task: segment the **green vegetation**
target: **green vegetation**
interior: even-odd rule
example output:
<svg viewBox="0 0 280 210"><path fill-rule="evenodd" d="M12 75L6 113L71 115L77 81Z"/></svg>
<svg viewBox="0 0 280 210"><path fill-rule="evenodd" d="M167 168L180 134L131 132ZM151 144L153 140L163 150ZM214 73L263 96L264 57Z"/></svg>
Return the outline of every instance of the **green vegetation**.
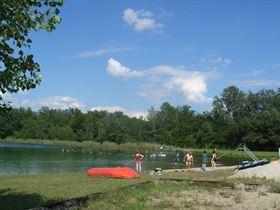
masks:
<svg viewBox="0 0 280 210"><path fill-rule="evenodd" d="M276 151L280 144L280 127L275 125L280 124L280 88L278 91L270 90L262 90L256 93L245 93L233 86L225 89L220 97L215 97L213 104L213 108L211 112L198 113L192 110L190 106L186 105L174 107L167 103L163 103L160 110L150 109L148 114L147 119L143 119L130 118L121 112L109 113L105 111L89 111L85 113L77 109L59 110L55 110L44 107L37 112L25 108L14 109L0 115L0 137L3 139L7 137L14 139L39 139L60 140L76 142L85 142L86 146L90 142L94 143L112 142L119 145L129 143L137 145L141 143L149 144L172 145L176 147L187 148L208 148L210 149L217 148L219 152L222 149L235 149L239 143L246 143L249 148L253 150L269 150Z"/></svg>
<svg viewBox="0 0 280 210"><path fill-rule="evenodd" d="M142 174L139 179L126 180L122 179L96 178L88 177L84 174L78 173L55 175L27 175L5 176L0 176L0 198L1 208L6 209L26 209L40 206L92 194L96 192L105 192L113 190L117 190L111 195L97 200L93 202L89 201L89 209L96 209L100 207L107 209L112 205L117 205L123 208L119 209L144 209L148 205L146 201L151 195L159 200L167 195L171 194L175 192L188 189L188 185L166 182L155 188L153 183L145 186L140 186L135 189L118 190L123 187L130 185L150 181L176 179L190 181L200 180L209 181L220 181L225 183L240 182L242 183L277 184L276 182L268 182L268 180L258 179L253 179L250 183L250 179L226 179L233 174L233 170L216 170L218 171L205 173L197 172L186 173L184 172L170 172L159 175L151 176L146 173ZM202 184L208 192L213 190L213 186L210 182L209 184ZM163 204L159 202L152 207L159 208ZM183 204L190 207L192 202L187 202ZM194 184L191 189L197 189L198 185ZM172 202L167 204L172 206ZM137 208L133 206L140 206Z"/></svg>
<svg viewBox="0 0 280 210"><path fill-rule="evenodd" d="M86 209L128 209L126 210L135 209L164 209L168 207L170 209L176 209L176 206L174 206L174 201L163 200L164 197L173 193L191 189L192 187L185 185L180 184L182 183L165 184L157 185L152 183L137 189L131 189L119 190L114 192L112 196L105 196L102 198L95 201L89 202ZM152 196L156 200L161 200L157 202L156 201L153 205L150 199Z"/></svg>
<svg viewBox="0 0 280 210"><path fill-rule="evenodd" d="M79 197L101 191L106 191L111 190L134 183L145 181L145 178L133 180L111 179L94 178L88 177L84 174L78 173L76 174L50 175L28 175L6 176L1 176L0 179L1 184L0 189L0 197L1 209L27 209L33 207L37 207L42 205L73 198Z"/></svg>
<svg viewBox="0 0 280 210"><path fill-rule="evenodd" d="M108 151L106 150L113 151L114 151L134 152L138 150L142 152L143 154L146 150L149 151L159 151L161 145L153 143L147 143L143 142L139 143L133 142L128 142L120 144L119 144L112 142L108 142L106 141L101 143L93 141L84 141L82 142L72 141L50 140L30 139L7 139L2 141L8 143L30 144L56 145L62 145L65 147L77 147L78 151L80 149L89 149L95 151ZM164 149L174 151L181 148L176 147L164 145ZM270 153L271 156L271 152L267 152Z"/></svg>
<svg viewBox="0 0 280 210"><path fill-rule="evenodd" d="M32 41L29 35L30 31L35 31L44 30L49 32L53 31L58 23L60 23L61 19L58 15L60 13L59 9L63 4L64 0L27 0L21 1L1 0L0 9L0 111L6 110L8 106L8 103L2 101L2 94L9 92L14 93L20 90L28 90L35 87L41 82L40 67L38 63L34 61L33 56L30 51Z"/></svg>

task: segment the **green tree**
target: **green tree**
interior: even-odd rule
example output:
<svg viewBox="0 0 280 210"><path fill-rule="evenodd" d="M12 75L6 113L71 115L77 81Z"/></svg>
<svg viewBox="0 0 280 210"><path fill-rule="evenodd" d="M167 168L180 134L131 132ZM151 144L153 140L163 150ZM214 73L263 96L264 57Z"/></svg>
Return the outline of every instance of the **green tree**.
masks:
<svg viewBox="0 0 280 210"><path fill-rule="evenodd" d="M27 90L36 87L41 81L40 68L38 63L34 60L33 55L29 53L32 41L29 37L29 32L43 30L50 32L53 31L58 23L60 23L61 19L58 15L60 11L58 10L63 4L64 0L1 0L0 7L0 109L6 108L8 104L4 102L1 95L7 92L17 92L20 90Z"/></svg>
<svg viewBox="0 0 280 210"><path fill-rule="evenodd" d="M213 103L213 109L216 114L225 115L230 119L233 119L237 117L242 115L244 113L245 105L246 94L235 86L231 86L223 90L223 94L222 92L220 99L219 97L215 97Z"/></svg>
<svg viewBox="0 0 280 210"><path fill-rule="evenodd" d="M8 136L11 136L13 134L14 128L13 123L15 119L12 118L12 115L11 110L7 110L4 112L5 111L0 112L0 139L2 140Z"/></svg>

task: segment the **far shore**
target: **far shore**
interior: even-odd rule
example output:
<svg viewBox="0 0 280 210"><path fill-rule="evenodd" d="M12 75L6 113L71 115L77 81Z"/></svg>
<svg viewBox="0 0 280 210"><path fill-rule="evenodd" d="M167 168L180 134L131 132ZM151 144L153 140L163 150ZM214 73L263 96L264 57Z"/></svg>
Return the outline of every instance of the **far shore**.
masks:
<svg viewBox="0 0 280 210"><path fill-rule="evenodd" d="M81 142L73 141L58 140L38 139L16 139L8 138L1 141L4 143L32 144L53 145L60 145L66 147L77 147L83 149L87 149L95 151L104 151L108 150L113 151L129 152L133 152L139 151L143 154L149 154L156 153L156 154L160 152L160 148L163 147L163 152L170 153L175 153L177 150L181 153L185 153L188 151L192 151L196 153L202 153L205 149L209 153L211 153L213 149L217 149L218 156L226 153L227 157L228 156L232 155L240 157L249 156L243 151L234 151L229 149L209 148L178 147L170 145L163 145L154 143L142 142L128 142L120 144L117 144L113 142L105 141L101 143L93 141L85 141ZM261 159L264 158L274 159L278 159L278 148L275 148L275 151L253 151L254 154Z"/></svg>

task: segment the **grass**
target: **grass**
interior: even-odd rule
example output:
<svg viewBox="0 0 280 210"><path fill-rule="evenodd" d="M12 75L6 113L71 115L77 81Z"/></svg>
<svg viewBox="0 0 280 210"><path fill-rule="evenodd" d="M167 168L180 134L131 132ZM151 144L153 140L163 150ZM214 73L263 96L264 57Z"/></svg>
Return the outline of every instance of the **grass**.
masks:
<svg viewBox="0 0 280 210"><path fill-rule="evenodd" d="M145 181L145 177L140 179L132 180L112 179L92 178L80 173L72 173L74 174L54 175L28 175L6 176L0 176L0 197L1 209L26 209L56 202L91 194L97 192L112 190L132 184Z"/></svg>
<svg viewBox="0 0 280 210"><path fill-rule="evenodd" d="M140 179L127 180L121 179L92 178L80 173L71 173L73 174L41 175L28 175L6 176L0 176L0 198L1 208L6 209L13 209L37 207L42 205L87 195L97 192L107 191L117 189L132 184L165 177L169 179L169 175L165 174L162 176L150 176L146 174L143 174Z"/></svg>
<svg viewBox="0 0 280 210"><path fill-rule="evenodd" d="M176 209L226 209L235 206L235 210L238 205L240 209L250 209L253 203L257 202L261 209L268 209L275 208L280 204L278 198L272 197L262 191L262 195L256 195L255 191L242 192L242 191L234 189L218 187L211 184L204 183L203 185L192 184L189 182L178 182L155 184L157 183L153 182L140 188L120 190L116 191L109 196L104 196L97 200L89 200L83 210L98 209L102 209L106 210L113 209L134 209L138 210ZM268 200L269 200L268 204L263 204Z"/></svg>
<svg viewBox="0 0 280 210"><path fill-rule="evenodd" d="M137 189L128 189L114 192L111 197L105 197L93 202L89 201L87 205L84 209L125 209L129 210L132 209L163 209L167 207L170 209L176 208L174 201L167 199L161 199L169 194L175 193L184 190L188 188L180 184L168 184L158 185L151 183Z"/></svg>
<svg viewBox="0 0 280 210"><path fill-rule="evenodd" d="M96 178L89 177L82 173L61 174L45 175L27 175L5 176L0 176L0 198L1 208L8 210L9 209L26 209L40 206L60 201L79 197L92 194L96 192L104 192L119 189L122 187L152 180L170 180L168 179L194 180L226 181L226 177L232 175L232 170L216 170L218 171L208 173L194 172L186 173L182 172L164 173L160 175L151 176L144 172L139 179L134 179L130 180L120 179ZM133 199L140 200L146 200L145 195L139 196L128 201L134 203ZM172 187L168 185L169 187L165 189L166 191L170 190L172 191L179 186ZM124 196L124 201L126 195L121 194L118 196Z"/></svg>
<svg viewBox="0 0 280 210"><path fill-rule="evenodd" d="M189 181L194 180L220 181L227 182L234 182L225 178L233 174L233 170L216 170L218 171L208 173L194 172L175 172L163 173L160 175L151 176L144 172L139 179L126 180L122 179L96 178L86 176L84 173L57 174L51 175L27 175L5 176L0 176L0 197L1 209L25 209L37 207L48 204L92 194L98 192L102 192L116 190L128 185L140 183L152 180L176 179ZM123 205L121 209L145 209L145 203L150 195L151 194L155 198L161 199L162 197L161 192L167 193L174 193L177 189L186 188L185 184L167 183L163 183L164 189L159 184L159 188L155 188L148 185L149 190L146 190L146 186L133 190L134 189L129 189L122 191L118 191L108 198L109 199L115 198L117 200L108 202L105 198L97 202L99 208L104 206L108 207L112 205ZM162 204L157 204L153 207L156 209L160 209ZM258 180L258 183L266 183L266 180ZM190 206L193 204L186 201L185 206ZM126 203L127 204L121 204L122 199ZM89 208L98 209L92 207L89 202ZM249 178L245 181L249 184ZM93 205L97 205L95 201ZM240 179L235 181L242 181ZM210 187L208 190L212 190Z"/></svg>
<svg viewBox="0 0 280 210"><path fill-rule="evenodd" d="M4 142L9 143L35 144L54 145L62 145L66 147L74 147L90 149L96 151L101 151L99 150L107 151L105 150L116 151L127 151L131 152L140 151L143 153L147 150L148 152L153 151L159 151L161 146L168 150L175 150L177 149L173 146L163 145L153 143L141 142L129 142L121 144L117 144L113 142L110 142L106 141L102 143L100 143L93 141L85 141L81 142L73 141L58 140L36 139L5 139Z"/></svg>

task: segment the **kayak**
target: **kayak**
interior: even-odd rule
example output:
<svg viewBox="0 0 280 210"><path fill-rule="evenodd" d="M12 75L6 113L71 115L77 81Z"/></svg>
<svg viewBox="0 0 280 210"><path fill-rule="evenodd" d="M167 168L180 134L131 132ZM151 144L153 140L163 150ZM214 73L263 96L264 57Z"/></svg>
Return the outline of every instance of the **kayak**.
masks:
<svg viewBox="0 0 280 210"><path fill-rule="evenodd" d="M256 161L252 163L248 163L243 165L238 168L238 170L244 170L242 169L252 168L257 166L264 165L270 163L270 161L266 159L264 159L262 160Z"/></svg>
<svg viewBox="0 0 280 210"><path fill-rule="evenodd" d="M126 167L109 167L107 168L92 168L87 171L87 175L89 176L98 177L117 178L125 179L129 179L138 178L139 176L139 174L135 172L132 168Z"/></svg>

